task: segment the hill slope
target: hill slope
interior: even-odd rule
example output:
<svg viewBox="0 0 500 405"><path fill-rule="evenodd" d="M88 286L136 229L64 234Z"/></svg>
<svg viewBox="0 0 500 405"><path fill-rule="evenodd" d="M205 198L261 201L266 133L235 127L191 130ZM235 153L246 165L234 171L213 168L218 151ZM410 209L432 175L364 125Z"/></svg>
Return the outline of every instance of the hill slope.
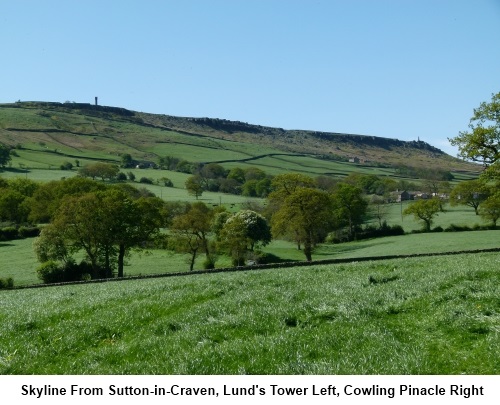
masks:
<svg viewBox="0 0 500 405"><path fill-rule="evenodd" d="M195 162L241 162L279 155L304 155L322 160L347 162L349 158L358 158L367 165L378 166L391 166L404 165L418 167L430 167L456 171L478 171L479 167L459 160L422 141L402 141L395 139L359 135L273 128L233 121L209 118L187 118L136 112L120 108L78 103L20 102L0 105L0 142L27 150L59 154L75 158L93 158L118 161L121 154L129 153L136 159L155 161L162 156L172 156Z"/></svg>

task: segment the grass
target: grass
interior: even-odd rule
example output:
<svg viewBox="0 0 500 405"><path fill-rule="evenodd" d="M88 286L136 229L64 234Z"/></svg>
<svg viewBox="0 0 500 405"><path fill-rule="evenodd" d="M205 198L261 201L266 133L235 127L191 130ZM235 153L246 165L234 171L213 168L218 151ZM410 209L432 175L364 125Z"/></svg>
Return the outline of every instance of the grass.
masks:
<svg viewBox="0 0 500 405"><path fill-rule="evenodd" d="M500 230L485 231L444 233L415 234L366 240L341 244L323 244L318 247L313 254L313 259L317 260L341 258L351 258L383 256L388 255L406 255L424 253L439 253L449 251L458 251L500 248ZM0 243L0 278L13 277L16 286L40 283L35 271L39 264L36 260L32 247L33 238ZM151 250L144 252L133 252L127 261L125 272L127 276L189 271L189 260L188 255L179 254L164 250ZM272 253L284 260L301 261L305 260L304 252L297 250L295 243L279 240L275 240L262 251ZM229 258L220 255L216 267L231 267ZM195 270L202 269L204 256L200 254L195 264Z"/></svg>
<svg viewBox="0 0 500 405"><path fill-rule="evenodd" d="M500 278L498 253L458 256L330 265L239 273L232 273L49 288L36 290L1 291L0 374L370 374L499 374L500 358L491 354L500 351Z"/></svg>

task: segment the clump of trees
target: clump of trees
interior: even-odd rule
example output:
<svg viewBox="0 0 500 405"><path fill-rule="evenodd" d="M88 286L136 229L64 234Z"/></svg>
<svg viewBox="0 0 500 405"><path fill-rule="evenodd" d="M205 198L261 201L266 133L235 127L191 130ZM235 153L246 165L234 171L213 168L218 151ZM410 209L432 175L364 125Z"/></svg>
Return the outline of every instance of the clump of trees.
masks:
<svg viewBox="0 0 500 405"><path fill-rule="evenodd" d="M59 269L74 268L75 259L73 255L83 250L88 263L91 278L104 278L111 277L116 269L117 277L123 277L124 258L132 247L139 248L144 247L158 232L163 223L162 210L162 201L154 197L145 198L141 197L137 199L120 188L111 187L104 190L90 192L77 195L67 195L62 198L61 203L54 213L51 223L44 227L35 245L35 251L40 261L44 263L51 262L52 269L55 263L60 263ZM43 269L48 266L42 265Z"/></svg>
<svg viewBox="0 0 500 405"><path fill-rule="evenodd" d="M259 168L251 167L244 169L237 167L227 170L220 165L215 163L211 163L202 165L193 170L193 175L187 179L185 186L191 194L198 198L204 191L221 192L246 196L247 197L266 197L271 191L271 181L272 177Z"/></svg>
<svg viewBox="0 0 500 405"><path fill-rule="evenodd" d="M114 164L99 162L87 165L83 167L78 170L78 174L82 177L87 177L93 180L99 178L103 181L116 179L119 172L119 167Z"/></svg>

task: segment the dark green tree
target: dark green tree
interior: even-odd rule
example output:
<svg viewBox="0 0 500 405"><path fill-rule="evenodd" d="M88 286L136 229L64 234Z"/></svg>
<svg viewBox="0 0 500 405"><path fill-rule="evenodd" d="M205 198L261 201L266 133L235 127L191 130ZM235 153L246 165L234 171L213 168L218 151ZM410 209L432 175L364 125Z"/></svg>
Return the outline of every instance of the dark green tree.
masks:
<svg viewBox="0 0 500 405"><path fill-rule="evenodd" d="M339 183L332 194L334 211L337 218L338 223L347 226L350 241L356 238L356 228L363 223L367 213L368 203L364 197L361 189L346 183Z"/></svg>
<svg viewBox="0 0 500 405"><path fill-rule="evenodd" d="M188 178L185 183L185 186L189 194L195 196L196 200L197 199L202 195L204 189L203 184L203 179L198 175L193 175Z"/></svg>
<svg viewBox="0 0 500 405"><path fill-rule="evenodd" d="M307 261L311 261L313 249L317 243L321 242L326 233L334 228L335 222L333 206L333 201L330 195L323 191L315 189L302 187L296 187L294 191L287 195L280 204L278 210L272 215L272 232L275 237L283 235L291 235L298 243L302 242L304 247L303 250Z"/></svg>
<svg viewBox="0 0 500 405"><path fill-rule="evenodd" d="M5 167L9 162L11 160L10 149L9 147L0 143L0 165L1 167Z"/></svg>

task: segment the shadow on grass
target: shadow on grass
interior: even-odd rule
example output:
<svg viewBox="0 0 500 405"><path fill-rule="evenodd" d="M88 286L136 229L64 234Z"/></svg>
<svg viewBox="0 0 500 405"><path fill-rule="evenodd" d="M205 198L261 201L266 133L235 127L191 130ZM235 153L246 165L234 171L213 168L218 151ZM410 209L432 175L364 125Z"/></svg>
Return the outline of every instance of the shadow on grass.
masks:
<svg viewBox="0 0 500 405"><path fill-rule="evenodd" d="M0 242L0 247L11 247L16 245L9 243Z"/></svg>
<svg viewBox="0 0 500 405"><path fill-rule="evenodd" d="M379 241L381 242L376 242L368 244L366 243L361 243L351 242L344 244L336 244L332 246L328 246L328 248L324 247L320 248L318 251L313 254L316 256L328 256L351 252L368 248L375 246L380 246L386 244L394 244L394 241Z"/></svg>
<svg viewBox="0 0 500 405"><path fill-rule="evenodd" d="M17 173L23 173L21 174L29 173L30 171L26 169L21 169L9 167L3 167L5 168L0 168L0 173L4 172Z"/></svg>

